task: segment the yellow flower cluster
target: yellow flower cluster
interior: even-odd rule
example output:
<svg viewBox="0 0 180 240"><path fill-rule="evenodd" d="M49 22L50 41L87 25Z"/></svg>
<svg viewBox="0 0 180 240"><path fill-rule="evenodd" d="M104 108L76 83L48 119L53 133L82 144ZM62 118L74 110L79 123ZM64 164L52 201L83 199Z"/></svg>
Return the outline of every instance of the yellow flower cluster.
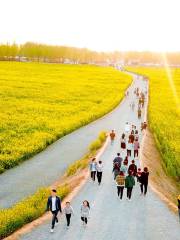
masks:
<svg viewBox="0 0 180 240"><path fill-rule="evenodd" d="M131 82L131 77L112 68L84 65L66 65L54 64L32 63L4 62L0 62L0 120L0 172L12 167L27 159L45 148L45 147L61 137L86 124L100 117L114 108L121 100L127 87Z"/></svg>

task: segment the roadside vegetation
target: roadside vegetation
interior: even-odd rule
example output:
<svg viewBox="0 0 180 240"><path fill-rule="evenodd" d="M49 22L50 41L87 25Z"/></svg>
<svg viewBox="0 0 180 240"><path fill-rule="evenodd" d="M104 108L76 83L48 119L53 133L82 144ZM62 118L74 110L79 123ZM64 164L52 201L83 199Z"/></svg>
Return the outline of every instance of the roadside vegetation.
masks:
<svg viewBox="0 0 180 240"><path fill-rule="evenodd" d="M41 216L45 213L47 199L50 194L50 187L45 187L36 191L35 195L30 196L19 202L10 208L6 209L0 209L0 239L8 236L21 227L26 224L36 219ZM90 146L95 145L94 143L98 140L101 144L96 145L96 148L89 147L89 151L82 159L78 160L73 163L69 165L62 179L63 182L69 182L64 184L62 182L57 188L57 194L61 197L61 201L65 197L75 188L78 183L69 180L70 177L77 174L82 170L88 167L89 161L93 157L97 154L97 150L101 148L105 141L107 136L105 132L101 132L98 137Z"/></svg>
<svg viewBox="0 0 180 240"><path fill-rule="evenodd" d="M109 67L102 67L87 65L72 65L54 64L32 63L4 62L0 62L0 100L0 119L0 173L13 167L36 154L58 139L80 127L87 124L109 112L120 102L124 95L125 90L131 82L131 77L126 74Z"/></svg>
<svg viewBox="0 0 180 240"><path fill-rule="evenodd" d="M78 160L71 164L69 166L66 172L67 176L69 176L73 175L78 171L83 169L87 167L89 163L89 160L94 154L102 145L105 142L106 138L106 132L101 132L96 140L90 144L89 149L89 153L82 158L83 159Z"/></svg>

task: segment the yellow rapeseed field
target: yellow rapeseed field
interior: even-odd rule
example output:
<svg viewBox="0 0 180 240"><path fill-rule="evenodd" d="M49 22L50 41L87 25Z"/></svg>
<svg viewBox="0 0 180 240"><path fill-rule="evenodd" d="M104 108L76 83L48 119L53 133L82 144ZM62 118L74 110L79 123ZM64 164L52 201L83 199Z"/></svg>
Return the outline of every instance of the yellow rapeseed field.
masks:
<svg viewBox="0 0 180 240"><path fill-rule="evenodd" d="M5 238L19 228L28 223L41 216L45 211L45 207L50 191L49 187L44 187L39 189L32 195L25 198L10 208L6 209L0 209L0 239ZM68 182L68 177L77 173L77 172L87 168L88 165L92 157L96 156L98 149L100 149L104 143L107 137L106 132L100 132L98 138L90 144L89 149L86 155L84 155L81 159L77 160L68 166L65 172L65 176L63 179L64 183L66 180L68 183L58 185L57 190L58 194L61 198L61 200L71 192L75 186L73 186L72 181Z"/></svg>
<svg viewBox="0 0 180 240"><path fill-rule="evenodd" d="M57 139L78 128L94 120L103 115L115 107L120 101L124 94L124 91L131 82L131 77L112 68L108 68L95 66L81 65L66 65L52 64L32 63L0 62L0 110L0 173L14 166L38 152Z"/></svg>
<svg viewBox="0 0 180 240"><path fill-rule="evenodd" d="M127 69L147 76L150 80L150 93L149 116L149 120L151 129L153 132L159 149L162 155L167 172L172 176L177 177L180 181L180 117L180 80L180 69L170 68L172 69L160 68L150 68L138 67L136 68L129 68Z"/></svg>

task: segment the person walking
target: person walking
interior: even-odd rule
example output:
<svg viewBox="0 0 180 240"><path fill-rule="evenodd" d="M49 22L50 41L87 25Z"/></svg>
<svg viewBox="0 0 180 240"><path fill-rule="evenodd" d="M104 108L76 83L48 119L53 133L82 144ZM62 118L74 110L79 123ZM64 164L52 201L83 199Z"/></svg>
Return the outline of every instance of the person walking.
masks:
<svg viewBox="0 0 180 240"><path fill-rule="evenodd" d="M71 215L74 215L74 212L72 207L70 203L71 202L66 202L66 205L64 209L63 210L64 213L66 217L67 223L67 228L69 228L70 224Z"/></svg>
<svg viewBox="0 0 180 240"><path fill-rule="evenodd" d="M141 174L142 174L141 168L138 168L136 176L137 178L137 182L140 183Z"/></svg>
<svg viewBox="0 0 180 240"><path fill-rule="evenodd" d="M57 217L59 210L62 214L61 203L61 198L56 195L57 194L56 189L52 189L51 194L52 195L48 198L47 205L47 209L45 210L49 211L50 210L52 214L52 226L50 232L53 233L54 231L55 222L56 223L58 223L58 219Z"/></svg>
<svg viewBox="0 0 180 240"><path fill-rule="evenodd" d="M116 135L114 130L112 130L110 134L111 144L112 145L113 145L115 138Z"/></svg>
<svg viewBox="0 0 180 240"><path fill-rule="evenodd" d="M125 177L123 171L119 171L121 172L117 175L116 179L117 189L118 198L119 196L122 201L123 194L125 183Z"/></svg>
<svg viewBox="0 0 180 240"><path fill-rule="evenodd" d="M145 131L147 127L147 123L145 121L143 124L143 128Z"/></svg>
<svg viewBox="0 0 180 240"><path fill-rule="evenodd" d="M142 133L144 129L145 131L147 127L147 123L146 122L142 122L141 125L141 129Z"/></svg>
<svg viewBox="0 0 180 240"><path fill-rule="evenodd" d="M180 220L180 195L179 195L177 200L178 202L178 208L179 218L179 222Z"/></svg>
<svg viewBox="0 0 180 240"><path fill-rule="evenodd" d="M83 223L84 227L85 226L87 225L90 212L90 205L88 201L86 200L84 200L82 205L81 208L81 219Z"/></svg>
<svg viewBox="0 0 180 240"><path fill-rule="evenodd" d="M100 162L99 160L96 166L97 174L98 183L100 186L102 178L103 166L101 159Z"/></svg>
<svg viewBox="0 0 180 240"><path fill-rule="evenodd" d="M133 187L134 187L135 183L134 176L133 178L132 173L130 170L129 173L127 177L125 179L125 188L127 188L127 200L129 200L130 202L131 199Z"/></svg>
<svg viewBox="0 0 180 240"><path fill-rule="evenodd" d="M126 149L126 138L124 133L123 133L120 140L121 146L122 151L123 150Z"/></svg>
<svg viewBox="0 0 180 240"><path fill-rule="evenodd" d="M128 170L128 160L125 159L122 165L121 164L120 172L121 170L124 174L124 176L127 176Z"/></svg>
<svg viewBox="0 0 180 240"><path fill-rule="evenodd" d="M125 132L127 135L130 131L130 124L127 122L126 121L125 128Z"/></svg>
<svg viewBox="0 0 180 240"><path fill-rule="evenodd" d="M124 160L125 161L127 162L127 166L129 162L129 157L127 155Z"/></svg>
<svg viewBox="0 0 180 240"><path fill-rule="evenodd" d="M120 168L123 160L121 156L120 157L120 153L117 153L117 155L114 159L113 162L113 166L114 166L116 162L119 166L119 168Z"/></svg>
<svg viewBox="0 0 180 240"><path fill-rule="evenodd" d="M113 171L112 171L114 174L114 180L115 180L120 171L120 167L118 163L116 162L113 166Z"/></svg>
<svg viewBox="0 0 180 240"><path fill-rule="evenodd" d="M95 182L96 172L96 164L97 166L96 158L93 158L90 164L90 168L91 176L92 181Z"/></svg>
<svg viewBox="0 0 180 240"><path fill-rule="evenodd" d="M140 145L137 137L134 142L134 158L139 156L139 151Z"/></svg>
<svg viewBox="0 0 180 240"><path fill-rule="evenodd" d="M127 156L130 156L131 158L131 153L133 149L133 144L129 138L127 145Z"/></svg>
<svg viewBox="0 0 180 240"><path fill-rule="evenodd" d="M145 167L144 170L141 175L140 180L141 186L140 184L141 190L141 194L145 194L143 195L145 196L147 192L148 180L149 174L148 169L149 168Z"/></svg>
<svg viewBox="0 0 180 240"><path fill-rule="evenodd" d="M135 130L132 130L130 136L129 134L129 139L131 143L134 143L135 138L134 131Z"/></svg>
<svg viewBox="0 0 180 240"><path fill-rule="evenodd" d="M136 167L135 162L136 161L132 160L130 166L129 164L128 173L131 172L134 177L136 176L137 172L137 165Z"/></svg>
<svg viewBox="0 0 180 240"><path fill-rule="evenodd" d="M139 139L139 137L138 130L135 130L135 139Z"/></svg>

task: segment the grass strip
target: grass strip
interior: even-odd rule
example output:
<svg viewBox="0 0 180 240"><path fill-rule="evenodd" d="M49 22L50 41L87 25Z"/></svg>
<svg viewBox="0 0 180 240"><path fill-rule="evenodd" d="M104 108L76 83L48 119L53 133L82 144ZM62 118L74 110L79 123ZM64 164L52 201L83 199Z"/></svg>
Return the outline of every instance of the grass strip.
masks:
<svg viewBox="0 0 180 240"><path fill-rule="evenodd" d="M0 209L0 239L4 238L8 236L18 229L25 225L25 224L29 223L43 215L45 211L47 199L50 193L50 187L45 187L38 190L32 195L19 202L10 208L6 209ZM65 173L65 181L71 176L75 174L79 171L86 168L88 165L90 158L96 155L98 149L101 148L106 139L106 132L101 132L98 137L99 138L90 144L89 149L89 153L85 155L82 159L76 161L70 165L67 169ZM70 183L68 184L62 184L57 187L57 194L61 197L62 201L74 188Z"/></svg>

